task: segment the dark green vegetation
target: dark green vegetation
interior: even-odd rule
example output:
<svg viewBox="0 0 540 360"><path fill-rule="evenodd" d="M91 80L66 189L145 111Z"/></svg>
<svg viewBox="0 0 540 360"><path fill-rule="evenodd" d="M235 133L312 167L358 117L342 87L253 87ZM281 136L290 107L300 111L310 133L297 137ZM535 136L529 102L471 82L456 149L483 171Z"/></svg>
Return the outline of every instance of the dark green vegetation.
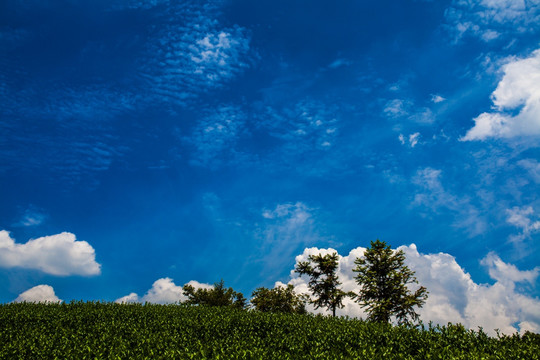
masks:
<svg viewBox="0 0 540 360"><path fill-rule="evenodd" d="M241 309L246 308L247 302L242 293L234 291L232 288L226 288L222 279L219 283L215 283L213 287L209 289L203 288L199 288L195 289L192 285L185 285L183 288L183 292L188 298L185 304L192 305L215 306L229 306Z"/></svg>
<svg viewBox="0 0 540 360"><path fill-rule="evenodd" d="M269 313L240 310L230 307L214 307L179 305L152 305L73 302L69 304L34 304L24 303L0 305L0 359L271 359L519 359L534 360L540 357L540 335L531 333L493 338L482 332L469 331L458 325L422 329L349 319L306 315Z"/></svg>
<svg viewBox="0 0 540 360"><path fill-rule="evenodd" d="M402 250L394 251L384 242L377 240L371 242L370 248L366 249L364 256L355 260L356 268L352 271L358 273L355 279L360 288L359 294L352 295L360 305L365 308L368 314L367 320L378 322L390 322L391 316L395 316L399 324L405 324L411 321L415 322L420 319L413 307L422 307L428 297L426 288L420 286L414 293L410 291L407 285L412 284L418 284L413 271L404 265L405 255Z"/></svg>
<svg viewBox="0 0 540 360"><path fill-rule="evenodd" d="M324 308L332 311L334 317L336 314L336 308L343 308L343 299L348 295L340 287L341 283L337 274L339 258L337 253L324 255L320 254L316 255L309 255L308 261L298 263L294 271L302 275L307 275L311 277L308 285L315 299L310 299L310 303L314 305L315 309Z"/></svg>
<svg viewBox="0 0 540 360"><path fill-rule="evenodd" d="M305 305L308 299L308 297L304 295L299 295L295 293L293 285L290 284L285 287L280 286L272 289L261 287L255 290L252 294L252 298L250 301L254 309L262 312L285 313L292 313L303 314L307 313Z"/></svg>

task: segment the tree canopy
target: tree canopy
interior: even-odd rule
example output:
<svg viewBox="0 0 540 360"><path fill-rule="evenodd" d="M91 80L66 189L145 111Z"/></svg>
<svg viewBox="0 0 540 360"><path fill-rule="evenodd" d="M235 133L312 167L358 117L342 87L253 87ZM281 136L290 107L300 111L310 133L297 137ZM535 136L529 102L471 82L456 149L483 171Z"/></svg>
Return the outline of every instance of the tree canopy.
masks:
<svg viewBox="0 0 540 360"><path fill-rule="evenodd" d="M354 295L358 303L367 309L368 320L389 323L393 315L399 324L409 323L409 318L413 321L418 321L419 315L414 311L415 306L422 307L428 297L426 287L420 286L413 293L406 285L419 283L413 273L404 263L405 255L402 250L396 251L392 250L390 246L379 240L371 241L371 246L365 251L364 256L355 260L356 268L352 270L358 273L355 279L360 288L359 293Z"/></svg>
<svg viewBox="0 0 540 360"><path fill-rule="evenodd" d="M309 300L317 309L322 307L332 311L333 316L336 316L336 308L343 308L343 299L348 295L340 289L341 282L339 280L337 273L339 257L337 253L324 255L320 254L316 255L309 255L308 261L298 263L294 271L301 275L305 274L311 277L308 285L315 298Z"/></svg>
<svg viewBox="0 0 540 360"><path fill-rule="evenodd" d="M189 298L184 303L193 305L212 306L229 306L244 309L246 306L246 300L242 293L234 291L231 287L226 288L222 279L220 282L214 284L213 288L208 289L204 288L196 288L188 284L184 285L183 290L184 295Z"/></svg>
<svg viewBox="0 0 540 360"><path fill-rule="evenodd" d="M305 306L306 300L305 296L296 294L293 285L290 284L285 287L280 286L270 289L262 287L256 289L252 294L251 302L255 309L264 312L270 312L293 313L303 314L307 312Z"/></svg>

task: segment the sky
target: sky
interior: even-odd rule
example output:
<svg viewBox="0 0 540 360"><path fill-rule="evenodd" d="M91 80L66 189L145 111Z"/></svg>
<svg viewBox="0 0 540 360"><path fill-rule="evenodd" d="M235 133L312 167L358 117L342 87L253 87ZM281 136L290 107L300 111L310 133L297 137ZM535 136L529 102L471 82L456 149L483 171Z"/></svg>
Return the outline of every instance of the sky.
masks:
<svg viewBox="0 0 540 360"><path fill-rule="evenodd" d="M431 294L420 315L425 322L460 322L473 329L540 332L540 68L540 0L410 0L352 1L248 0L182 1L159 0L31 1L0 1L0 301L80 300L174 302L184 298L180 287L187 283L205 287L221 280L248 297L257 287L291 283L299 291L306 290L306 279L293 273L295 263L319 252L339 252L343 286L354 291L353 262L377 238L407 253L407 263ZM339 314L363 317L360 307L350 302Z"/></svg>

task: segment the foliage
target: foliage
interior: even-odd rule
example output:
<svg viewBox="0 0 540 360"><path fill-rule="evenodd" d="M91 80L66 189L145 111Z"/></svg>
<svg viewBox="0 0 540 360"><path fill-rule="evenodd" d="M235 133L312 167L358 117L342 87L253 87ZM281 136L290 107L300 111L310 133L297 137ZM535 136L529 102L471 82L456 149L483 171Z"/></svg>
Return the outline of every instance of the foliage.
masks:
<svg viewBox="0 0 540 360"><path fill-rule="evenodd" d="M255 290L252 294L251 302L255 309L259 311L266 312L297 313L302 314L306 313L305 303L307 299L303 295L299 295L295 293L293 285L288 284L287 287L278 286L272 289L261 287Z"/></svg>
<svg viewBox="0 0 540 360"><path fill-rule="evenodd" d="M199 288L195 289L192 285L186 284L183 288L184 295L189 298L184 303L191 305L214 306L229 306L241 309L245 308L247 302L242 293L234 291L231 287L226 288L222 279L219 283L215 283L213 287L209 289L203 288Z"/></svg>
<svg viewBox="0 0 540 360"><path fill-rule="evenodd" d="M334 318L336 314L336 308L343 308L343 299L348 295L338 287L341 285L337 275L338 263L339 258L337 253L323 255L309 255L308 261L298 263L295 269L296 273L310 275L309 287L315 297L315 299L309 301L314 304L316 309L324 307L332 311Z"/></svg>
<svg viewBox="0 0 540 360"><path fill-rule="evenodd" d="M405 256L403 251L393 251L390 246L379 240L371 241L371 247L365 251L364 256L355 260L356 268L352 270L358 273L354 280L361 286L359 294L355 295L357 301L363 307L367 308L368 320L386 323L390 321L391 316L395 316L399 324L407 323L410 317L414 322L418 320L419 316L414 310L415 306L422 307L427 298L427 289L421 286L413 293L408 289L407 284L419 283L414 276L414 272L404 265Z"/></svg>
<svg viewBox="0 0 540 360"><path fill-rule="evenodd" d="M480 331L467 330L461 325L419 327L399 326L335 317L243 311L229 307L216 307L176 305L92 303L75 302L67 304L39 304L23 303L0 305L0 359L255 359L502 359L540 360L540 335L531 333L493 338Z"/></svg>

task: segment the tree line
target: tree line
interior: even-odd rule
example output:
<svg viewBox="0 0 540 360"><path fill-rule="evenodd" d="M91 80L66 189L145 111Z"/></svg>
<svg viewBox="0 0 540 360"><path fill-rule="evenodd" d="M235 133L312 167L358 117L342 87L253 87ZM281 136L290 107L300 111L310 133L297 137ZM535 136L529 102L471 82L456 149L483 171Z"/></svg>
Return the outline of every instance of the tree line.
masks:
<svg viewBox="0 0 540 360"><path fill-rule="evenodd" d="M331 311L333 316L336 316L336 309L344 307L343 301L347 296L353 299L367 312L367 321L389 323L394 316L398 324L416 322L419 318L414 307L422 307L427 299L428 293L426 288L421 286L413 292L408 288L408 284L419 284L413 273L404 263L406 254L401 250L395 251L382 240L370 241L370 247L365 251L363 256L355 260L356 267L352 270L357 274L354 278L359 287L359 292L346 292L341 289L341 283L337 273L339 260L338 253L309 255L308 260L297 264L295 270L298 274L309 276L308 286L312 296L296 293L292 285L270 289L261 287L252 292L251 307L258 311L305 314L307 303L314 305L315 309L323 308ZM184 294L187 298L186 304L206 306L227 306L243 309L249 308L248 301L241 293L225 287L223 279L210 289L194 287L188 284L183 287Z"/></svg>

